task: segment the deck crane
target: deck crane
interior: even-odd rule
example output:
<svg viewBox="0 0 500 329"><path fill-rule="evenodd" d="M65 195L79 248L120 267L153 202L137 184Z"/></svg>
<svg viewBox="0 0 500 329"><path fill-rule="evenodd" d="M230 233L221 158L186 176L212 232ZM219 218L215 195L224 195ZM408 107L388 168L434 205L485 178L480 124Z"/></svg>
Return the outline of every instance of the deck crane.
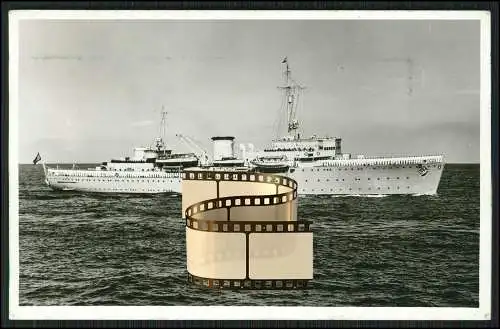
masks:
<svg viewBox="0 0 500 329"><path fill-rule="evenodd" d="M177 137L183 141L198 158L199 158L202 165L206 165L208 164L210 160L208 154L209 153L197 144L193 139L188 136L187 136L180 134L176 134L176 138Z"/></svg>

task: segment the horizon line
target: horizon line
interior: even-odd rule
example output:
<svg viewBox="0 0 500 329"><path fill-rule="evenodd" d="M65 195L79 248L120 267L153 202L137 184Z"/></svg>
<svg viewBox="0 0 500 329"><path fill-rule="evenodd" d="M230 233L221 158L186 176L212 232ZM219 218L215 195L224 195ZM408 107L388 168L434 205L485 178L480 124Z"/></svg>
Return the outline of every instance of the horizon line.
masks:
<svg viewBox="0 0 500 329"><path fill-rule="evenodd" d="M78 162L54 162L46 163L44 164L55 165L60 165L60 164L64 165L66 164L70 165L77 164L75 165L82 164L100 164L104 161L94 161L84 162L80 161ZM445 165L464 164L481 164L480 160L479 162L448 162L444 163ZM35 165L32 163L24 163L18 162L19 165ZM37 163L37 165L41 165L41 163Z"/></svg>

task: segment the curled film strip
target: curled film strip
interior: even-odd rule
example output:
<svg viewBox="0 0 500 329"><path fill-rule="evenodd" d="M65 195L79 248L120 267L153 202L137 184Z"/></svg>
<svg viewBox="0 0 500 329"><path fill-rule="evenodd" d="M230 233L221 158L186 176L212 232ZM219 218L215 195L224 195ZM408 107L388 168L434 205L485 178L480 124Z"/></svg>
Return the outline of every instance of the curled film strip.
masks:
<svg viewBox="0 0 500 329"><path fill-rule="evenodd" d="M212 288L251 289L293 289L310 287L310 281L313 277L313 235L310 221L297 221L297 183L290 178L274 174L234 171L214 171L199 168L183 171L182 192L182 213L186 223L186 250L188 277L189 282Z"/></svg>

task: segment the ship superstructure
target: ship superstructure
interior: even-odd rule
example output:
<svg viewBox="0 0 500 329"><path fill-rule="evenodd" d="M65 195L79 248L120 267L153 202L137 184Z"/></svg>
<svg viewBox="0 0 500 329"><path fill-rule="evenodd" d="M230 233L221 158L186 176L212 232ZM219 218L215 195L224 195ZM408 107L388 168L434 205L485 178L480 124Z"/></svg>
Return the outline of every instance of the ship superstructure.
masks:
<svg viewBox="0 0 500 329"><path fill-rule="evenodd" d="M287 57L282 61L284 85L280 87L283 91L285 109L287 124L287 135L272 140L270 145L259 151L247 150L244 145L240 145L242 156L246 161L258 170L265 171L286 171L289 176L298 182L298 194L347 194L351 195L396 194L436 194L444 166L443 155L388 157L367 157L363 155L353 156L342 151L342 139L338 137L321 136L313 135L309 137L301 136L299 130L300 126L296 115L299 96L304 87L298 84L291 76L291 72Z"/></svg>
<svg viewBox="0 0 500 329"><path fill-rule="evenodd" d="M126 157L103 162L98 166L91 168L79 169L75 166L70 169L49 168L44 165L45 181L48 186L57 190L68 190L89 192L118 193L164 193L168 192L181 193L181 173L183 168L197 166L204 162L196 153L175 153L165 145L165 139L166 112L162 110L162 116L160 128L160 137L156 138L153 145L146 147L135 147L133 157Z"/></svg>

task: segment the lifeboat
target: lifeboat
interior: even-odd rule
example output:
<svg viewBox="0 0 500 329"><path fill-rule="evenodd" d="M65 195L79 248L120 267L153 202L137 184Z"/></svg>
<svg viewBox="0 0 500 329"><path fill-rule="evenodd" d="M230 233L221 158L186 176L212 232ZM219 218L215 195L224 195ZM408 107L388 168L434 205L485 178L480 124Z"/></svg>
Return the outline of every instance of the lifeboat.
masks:
<svg viewBox="0 0 500 329"><path fill-rule="evenodd" d="M290 166L285 155L280 157L259 157L251 161L251 164L255 167L256 171L266 173L280 173L287 172Z"/></svg>

